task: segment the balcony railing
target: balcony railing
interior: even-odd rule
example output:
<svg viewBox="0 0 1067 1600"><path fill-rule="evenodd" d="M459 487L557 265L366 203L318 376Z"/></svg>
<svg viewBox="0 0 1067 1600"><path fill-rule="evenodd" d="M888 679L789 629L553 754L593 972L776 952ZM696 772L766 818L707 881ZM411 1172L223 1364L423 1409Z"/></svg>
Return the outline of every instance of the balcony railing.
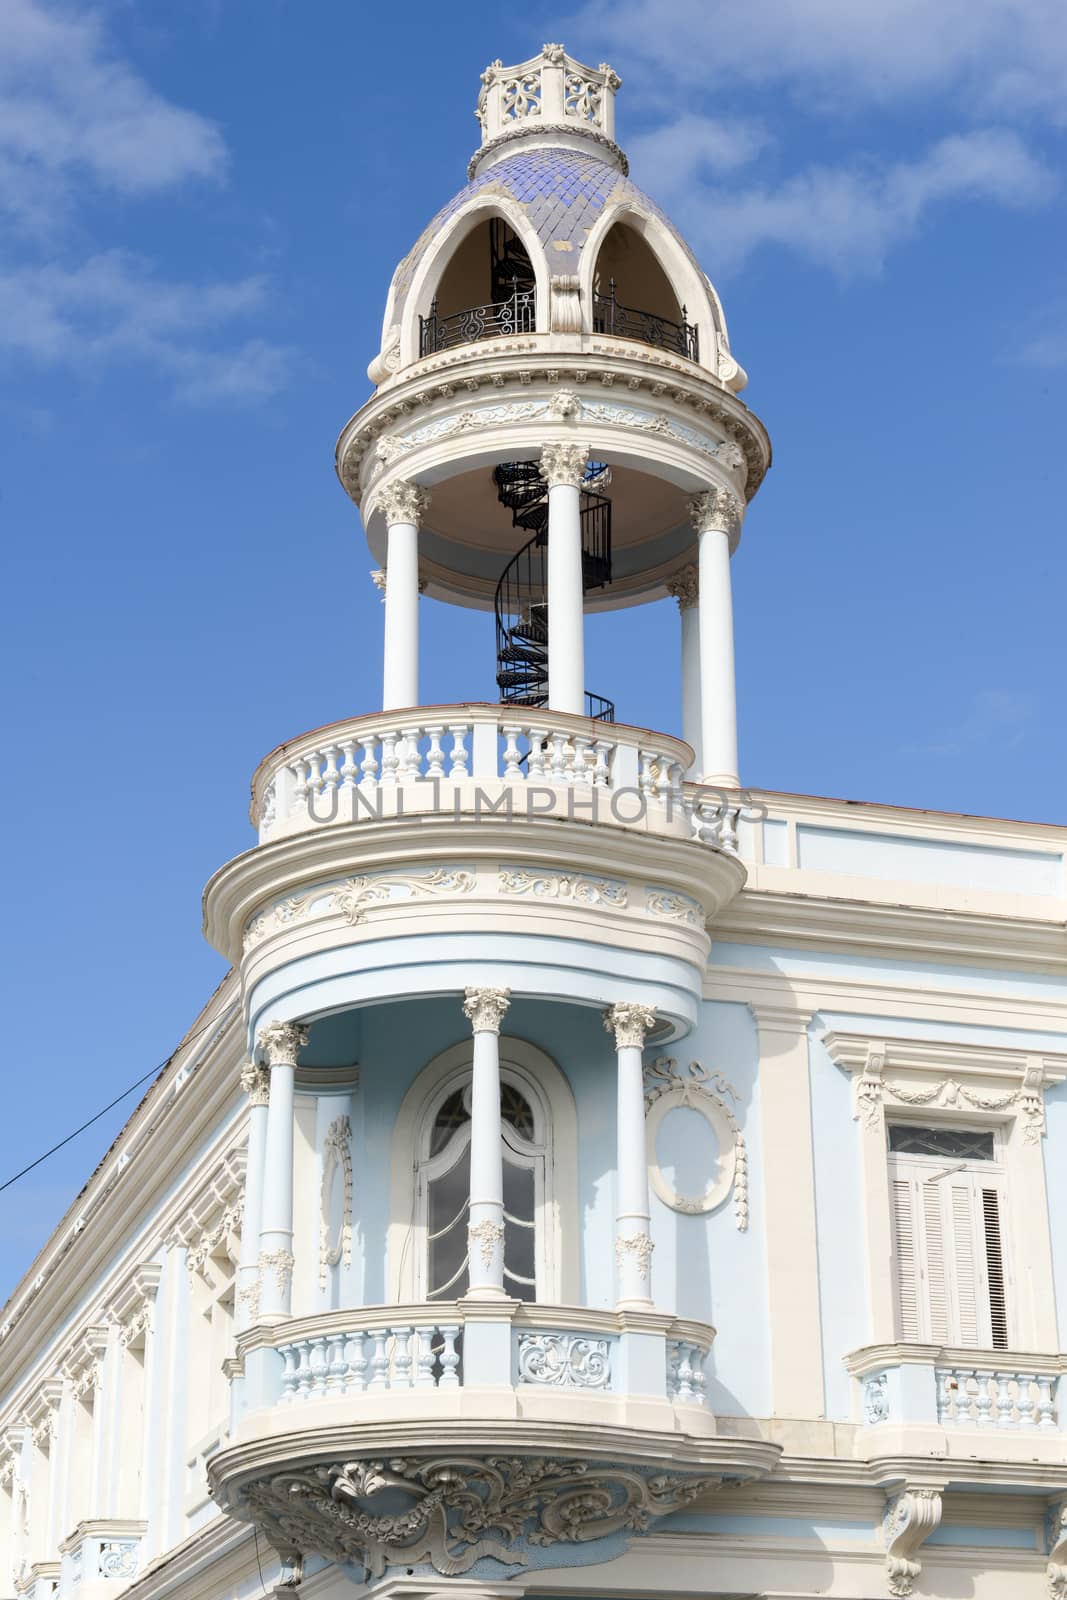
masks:
<svg viewBox="0 0 1067 1600"><path fill-rule="evenodd" d="M439 314L437 298L432 301L428 317L420 317L420 358L450 348L487 339L535 332L536 313L534 289L516 289L509 298L443 315Z"/></svg>
<svg viewBox="0 0 1067 1600"><path fill-rule="evenodd" d="M419 1391L452 1391L499 1381L521 1393L576 1391L624 1401L632 1386L627 1342L633 1337L646 1351L650 1340L659 1341L660 1372L650 1383L646 1355L638 1390L677 1405L706 1410L706 1364L715 1329L700 1323L630 1313L625 1321L613 1312L504 1302L476 1307L473 1322L465 1302L354 1308L292 1320L269 1330L253 1330L242 1338L246 1351L273 1351L279 1360L266 1390L274 1405L299 1406L319 1400L360 1399L374 1406L374 1396Z"/></svg>
<svg viewBox="0 0 1067 1600"><path fill-rule="evenodd" d="M953 1435L959 1429L972 1438L986 1429L989 1441L1046 1437L1061 1439L1060 1389L1067 1358L1060 1356L902 1344L861 1348L846 1359L856 1383L859 1418L871 1432L888 1433L899 1427L940 1428Z"/></svg>
<svg viewBox="0 0 1067 1600"><path fill-rule="evenodd" d="M736 853L736 801L683 783L693 759L689 745L668 735L548 710L492 705L465 704L373 715L327 726L277 749L262 762L253 779L250 817L264 843L327 824L428 811L561 815L643 828L669 837L694 838Z"/></svg>
<svg viewBox="0 0 1067 1600"><path fill-rule="evenodd" d="M608 294L593 293L593 332L635 340L678 354L694 362L699 360L698 329L686 320L686 308L682 306L682 322L675 322L654 313L640 310L620 304L617 298L615 282L611 279Z"/></svg>

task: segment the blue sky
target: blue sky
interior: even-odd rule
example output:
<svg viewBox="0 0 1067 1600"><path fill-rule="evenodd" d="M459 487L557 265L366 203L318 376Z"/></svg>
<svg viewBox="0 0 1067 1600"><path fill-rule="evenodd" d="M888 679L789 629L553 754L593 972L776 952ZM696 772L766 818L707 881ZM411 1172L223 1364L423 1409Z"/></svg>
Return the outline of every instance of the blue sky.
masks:
<svg viewBox="0 0 1067 1600"><path fill-rule="evenodd" d="M0 0L0 498L4 566L7 1113L0 1139L0 1177L15 1170L169 1053L223 971L199 935L201 887L218 864L249 845L247 781L258 758L285 736L379 703L381 614L357 517L331 472L335 436L365 396L390 274L433 211L464 182L480 71L490 58L521 61L549 38L622 74L617 131L639 181L682 225L722 294L749 401L770 428L777 461L750 514L734 568L743 780L753 785L1040 820L1063 820L1064 391L1067 374L1064 195L1067 39L1059 0L628 0L579 8L340 4L332 0L189 0L168 8L127 0ZM667 602L594 621L588 677L630 723L677 727L677 614ZM116 1113L0 1198L0 1292L12 1286L122 1121ZM424 668L437 700L493 697L490 620L424 601Z"/></svg>

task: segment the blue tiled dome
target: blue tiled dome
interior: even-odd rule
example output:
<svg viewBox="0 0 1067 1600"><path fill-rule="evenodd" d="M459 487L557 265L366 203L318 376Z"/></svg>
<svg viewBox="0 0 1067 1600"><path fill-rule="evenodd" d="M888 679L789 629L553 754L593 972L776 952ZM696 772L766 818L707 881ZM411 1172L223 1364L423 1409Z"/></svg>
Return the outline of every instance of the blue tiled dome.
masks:
<svg viewBox="0 0 1067 1600"><path fill-rule="evenodd" d="M475 195L507 197L523 209L543 245L551 276L576 273L580 254L586 238L607 204L633 202L659 219L686 252L698 272L699 267L680 234L655 203L610 161L568 148L537 148L522 150L499 161L468 183L434 216L398 268L395 277L395 314L400 315L411 281L424 254L456 211Z"/></svg>

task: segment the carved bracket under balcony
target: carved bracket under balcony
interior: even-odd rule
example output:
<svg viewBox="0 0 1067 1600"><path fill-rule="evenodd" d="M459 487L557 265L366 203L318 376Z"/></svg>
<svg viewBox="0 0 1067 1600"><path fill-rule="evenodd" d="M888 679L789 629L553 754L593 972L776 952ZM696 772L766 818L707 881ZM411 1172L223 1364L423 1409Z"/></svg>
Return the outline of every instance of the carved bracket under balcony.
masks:
<svg viewBox="0 0 1067 1600"><path fill-rule="evenodd" d="M490 1456L479 1459L459 1455L325 1463L275 1474L244 1484L235 1512L255 1523L284 1560L299 1569L304 1558L314 1553L342 1565L359 1564L370 1577L380 1577L389 1567L428 1564L438 1573L450 1576L471 1571L484 1558L518 1568L560 1564L557 1545L589 1546L585 1560L607 1559L616 1549L598 1551L597 1544L618 1535L643 1534L660 1518L685 1507L721 1484L722 1476L540 1457Z"/></svg>

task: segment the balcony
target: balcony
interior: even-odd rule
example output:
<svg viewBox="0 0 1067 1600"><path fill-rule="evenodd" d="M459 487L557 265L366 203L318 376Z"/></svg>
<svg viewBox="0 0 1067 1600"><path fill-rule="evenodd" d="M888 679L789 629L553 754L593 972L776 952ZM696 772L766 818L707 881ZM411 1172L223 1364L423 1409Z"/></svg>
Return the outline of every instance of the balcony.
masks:
<svg viewBox="0 0 1067 1600"><path fill-rule="evenodd" d="M726 1477L735 1482L761 1476L773 1467L779 1450L761 1441L719 1436L705 1398L704 1368L715 1330L655 1312L593 1310L468 1297L463 1301L348 1309L257 1327L240 1336L234 1372L235 1420L230 1442L208 1465L213 1494L232 1515L255 1523L285 1559L297 1562L312 1553L380 1575L388 1568L428 1562L441 1573L468 1572L486 1557L512 1568L560 1564L559 1543L576 1546L566 1560L607 1560L619 1550L613 1535L644 1532L654 1521L713 1492Z"/></svg>
<svg viewBox="0 0 1067 1600"><path fill-rule="evenodd" d="M445 315L439 314L437 298L432 301L429 316L419 318L419 358L458 346L493 338L527 334L535 331L535 291L516 288L512 295L502 300L472 307Z"/></svg>
<svg viewBox="0 0 1067 1600"><path fill-rule="evenodd" d="M573 817L709 844L736 855L737 803L718 791L683 784L694 753L681 739L623 725L520 706L466 704L371 715L329 725L279 747L262 762L253 777L250 818L263 843L331 824L444 810L454 814Z"/></svg>
<svg viewBox="0 0 1067 1600"><path fill-rule="evenodd" d="M872 1462L884 1457L925 1456L954 1460L994 1459L1033 1463L1062 1463L1064 1442L1059 1395L1061 1374L1067 1369L1067 1356L899 1343L864 1347L847 1357L847 1366L855 1381L857 1416L862 1425L857 1449Z"/></svg>
<svg viewBox="0 0 1067 1600"><path fill-rule="evenodd" d="M698 331L695 325L688 323L683 305L681 322L676 322L658 314L625 306L618 301L615 283L611 280L607 294L593 293L593 333L638 341L679 355L697 363L699 359Z"/></svg>

